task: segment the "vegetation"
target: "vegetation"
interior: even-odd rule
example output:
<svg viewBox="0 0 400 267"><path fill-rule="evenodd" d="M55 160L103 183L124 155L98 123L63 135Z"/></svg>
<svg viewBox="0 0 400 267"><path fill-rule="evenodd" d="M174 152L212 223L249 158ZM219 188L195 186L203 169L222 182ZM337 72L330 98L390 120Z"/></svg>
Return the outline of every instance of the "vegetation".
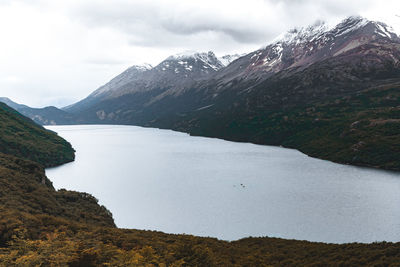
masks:
<svg viewBox="0 0 400 267"><path fill-rule="evenodd" d="M29 238L29 230L38 225L32 224L29 228L21 226L12 232L12 236L6 246L0 249L0 265L7 266L153 266L259 266L399 266L400 258L400 243L346 244L340 245L319 243L271 238L248 238L232 242L221 241L213 238L206 238L183 235L175 235L149 231L127 230L108 227L96 227L70 222L52 217L46 217L46 223L47 229L43 230L38 238ZM34 222L40 222L43 218L38 218Z"/></svg>

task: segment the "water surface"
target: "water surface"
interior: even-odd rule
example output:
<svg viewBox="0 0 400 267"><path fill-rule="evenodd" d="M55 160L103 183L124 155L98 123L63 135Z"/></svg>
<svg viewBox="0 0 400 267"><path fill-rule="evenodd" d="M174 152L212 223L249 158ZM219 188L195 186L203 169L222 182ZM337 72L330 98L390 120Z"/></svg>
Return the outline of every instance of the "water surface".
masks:
<svg viewBox="0 0 400 267"><path fill-rule="evenodd" d="M295 150L244 143L238 143L209 138L195 137L173 131L127 126L93 125L81 126L48 126L69 141L76 150L76 161L56 168L47 169L46 173L57 189L63 188L91 193L112 212L118 227L155 230L171 233L184 233L230 240L251 236L265 236L338 243L351 242L400 241L400 174L396 173L342 165L311 158Z"/></svg>

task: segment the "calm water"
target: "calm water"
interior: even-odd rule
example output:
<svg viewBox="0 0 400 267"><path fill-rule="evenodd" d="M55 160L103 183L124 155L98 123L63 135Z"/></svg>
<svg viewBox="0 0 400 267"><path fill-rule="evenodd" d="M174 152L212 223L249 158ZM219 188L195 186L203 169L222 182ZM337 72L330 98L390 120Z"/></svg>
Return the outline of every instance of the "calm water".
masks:
<svg viewBox="0 0 400 267"><path fill-rule="evenodd" d="M338 243L347 242L400 241L400 174L342 165L311 158L297 151L282 148L230 142L217 139L194 137L173 131L127 126L93 126L56 126L48 127L72 143L77 152L75 162L47 170L47 175L53 182L55 187L88 192L94 195L113 213L117 226L125 228L148 229L172 233L184 233L230 240L251 236L267 236Z"/></svg>

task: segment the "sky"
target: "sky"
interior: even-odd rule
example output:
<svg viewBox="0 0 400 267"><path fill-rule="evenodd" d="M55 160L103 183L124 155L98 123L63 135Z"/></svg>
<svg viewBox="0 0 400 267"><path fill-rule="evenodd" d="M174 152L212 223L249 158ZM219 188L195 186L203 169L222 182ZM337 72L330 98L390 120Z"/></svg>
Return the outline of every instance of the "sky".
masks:
<svg viewBox="0 0 400 267"><path fill-rule="evenodd" d="M62 107L80 100L130 66L145 63L156 65L170 55L190 50L202 52L213 51L219 56L237 53L248 53L266 45L287 30L312 24L319 19L334 24L351 15L360 15L372 20L384 21L400 32L400 0L244 0L115 0L0 0L0 96L10 97L13 101L35 107L41 107L51 105Z"/></svg>

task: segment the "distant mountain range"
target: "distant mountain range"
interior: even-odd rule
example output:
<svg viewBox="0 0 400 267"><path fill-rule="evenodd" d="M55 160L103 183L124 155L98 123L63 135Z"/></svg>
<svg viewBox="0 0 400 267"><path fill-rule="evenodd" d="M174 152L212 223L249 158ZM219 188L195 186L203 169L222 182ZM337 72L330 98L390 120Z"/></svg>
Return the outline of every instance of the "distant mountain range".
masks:
<svg viewBox="0 0 400 267"><path fill-rule="evenodd" d="M75 120L74 115L66 112L53 106L42 108L34 108L14 102L8 98L4 97L0 97L0 101L6 104L37 123L41 125L69 124L74 124Z"/></svg>
<svg viewBox="0 0 400 267"><path fill-rule="evenodd" d="M67 107L59 114L64 121L42 117L42 121L61 123L92 123L127 124L174 129L195 135L210 136L232 140L284 146L298 149L309 155L338 162L400 170L400 67L400 39L386 24L359 17L349 17L334 27L329 27L321 21L305 28L291 30L267 46L246 55L217 58L213 52L203 53L192 52L171 56L156 66L133 66L91 94L85 99Z"/></svg>

